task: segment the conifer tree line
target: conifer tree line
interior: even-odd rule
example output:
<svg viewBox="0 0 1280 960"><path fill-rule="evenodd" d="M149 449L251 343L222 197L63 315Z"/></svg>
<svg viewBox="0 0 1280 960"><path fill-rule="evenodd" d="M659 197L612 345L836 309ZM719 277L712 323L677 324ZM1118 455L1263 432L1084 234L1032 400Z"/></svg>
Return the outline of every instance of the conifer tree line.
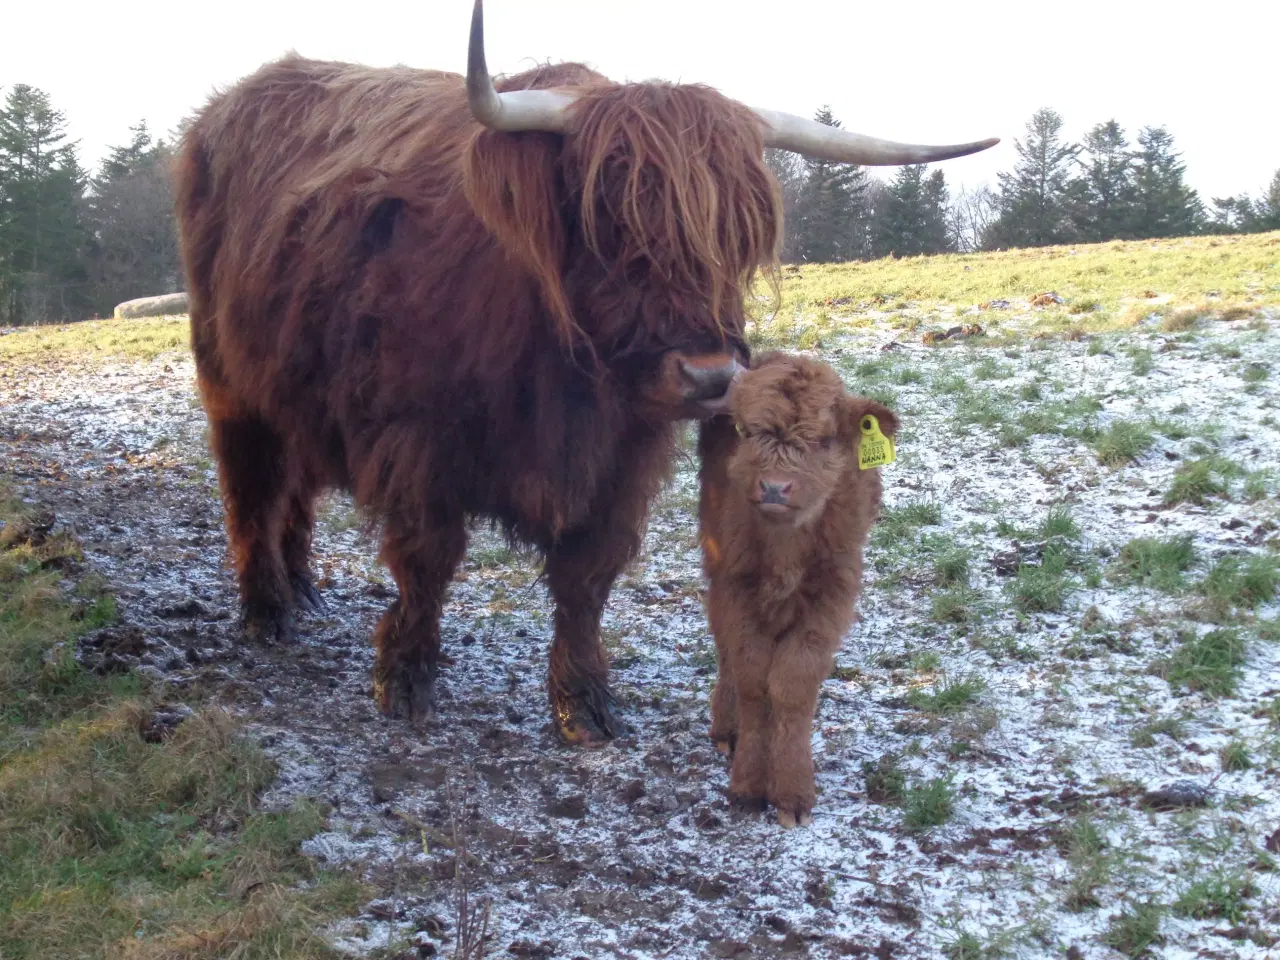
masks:
<svg viewBox="0 0 1280 960"><path fill-rule="evenodd" d="M112 148L94 175L80 165L75 144L67 141L66 118L40 89L20 84L8 89L0 100L0 326L87 318L95 314L108 315L115 304L125 299L180 290L180 267L172 211L169 144L152 136L144 121L131 129L129 143Z"/></svg>
<svg viewBox="0 0 1280 960"><path fill-rule="evenodd" d="M950 193L942 171L918 166L901 167L889 183L871 177L860 167L801 159L791 154L769 151L766 158L782 186L787 225L783 254L784 262L827 262L948 252L1181 236L1203 233L1258 232L1280 229L1280 169L1257 200L1246 195L1214 200L1210 211L1185 181L1185 168L1170 133L1162 127L1142 127L1133 143L1115 119L1096 125L1076 144L1062 136L1063 119L1047 107L1033 114L1022 137L1015 140L1018 160L1011 171L998 173L998 187ZM825 106L814 115L821 123L840 125Z"/></svg>
<svg viewBox="0 0 1280 960"><path fill-rule="evenodd" d="M999 174L997 187L950 192L942 170L902 166L888 182L870 176L863 167L803 158L787 152L768 150L765 158L781 184L787 227L782 256L785 262L837 262L971 250L1175 236L1207 232L1257 232L1280 229L1280 169L1259 197L1241 196L1213 200L1209 210L1184 180L1185 168L1167 129L1143 127L1133 143L1115 120L1096 125L1077 144L1064 140L1062 117L1048 108L1036 111L1016 145L1018 160L1013 169ZM179 290L182 282L171 204L171 145L139 122L91 175L80 164L75 143L68 142L66 117L42 90L19 83L0 95L0 326L79 319L107 314L120 301ZM839 127L829 107L821 108L815 119Z"/></svg>

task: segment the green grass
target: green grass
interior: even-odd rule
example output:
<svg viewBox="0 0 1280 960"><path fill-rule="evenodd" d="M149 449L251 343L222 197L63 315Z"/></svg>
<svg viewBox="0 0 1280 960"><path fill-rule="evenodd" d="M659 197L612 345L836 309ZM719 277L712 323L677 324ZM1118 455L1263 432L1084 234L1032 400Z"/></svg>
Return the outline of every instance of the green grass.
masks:
<svg viewBox="0 0 1280 960"><path fill-rule="evenodd" d="M979 676L970 674L954 678L945 677L931 690L927 692L919 689L912 690L907 697L908 702L913 708L935 715L951 715L964 709L974 701L986 688L986 681Z"/></svg>
<svg viewBox="0 0 1280 960"><path fill-rule="evenodd" d="M1280 584L1280 557L1251 554L1247 555L1229 554L1219 558L1196 589L1205 599L1210 617L1226 618L1238 610L1251 610L1274 599Z"/></svg>
<svg viewBox="0 0 1280 960"><path fill-rule="evenodd" d="M1151 351L1147 349L1134 347L1129 349L1129 355L1132 361L1132 371L1135 376L1143 377L1148 375L1154 367L1154 360Z"/></svg>
<svg viewBox="0 0 1280 960"><path fill-rule="evenodd" d="M1184 725L1177 717L1165 717L1146 722L1135 728L1130 738L1131 746L1141 749L1149 748L1155 746L1159 735L1165 735L1176 741L1184 735Z"/></svg>
<svg viewBox="0 0 1280 960"><path fill-rule="evenodd" d="M805 264L782 273L782 312L819 312L829 301L848 298L848 310L885 309L884 302L909 301L922 313L947 307L968 307L997 297L1023 302L1044 290L1056 290L1067 304L1037 311L1034 322L1038 328L1057 332L1078 326L1087 331L1127 328L1138 315L1150 311L1140 296L1149 289L1172 297L1157 309L1163 314L1208 303L1204 313L1219 315L1245 303L1250 311L1280 302L1280 293L1256 281L1275 267L1276 233L1231 237L1201 237L1156 244L1138 241L894 259L845 264ZM768 282L762 278L757 294L769 296Z"/></svg>
<svg viewBox="0 0 1280 960"><path fill-rule="evenodd" d="M891 541L912 533L921 526L935 526L942 523L942 507L937 501L917 500L895 509L884 511L875 524L873 536L882 541Z"/></svg>
<svg viewBox="0 0 1280 960"><path fill-rule="evenodd" d="M884 754L874 763L864 760L862 767L867 797L872 802L882 804L900 804L906 793L906 775L899 765L897 756L893 754Z"/></svg>
<svg viewBox="0 0 1280 960"><path fill-rule="evenodd" d="M0 365L10 358L28 365L44 358L62 360L70 356L111 357L150 360L167 353L183 353L189 350L190 333L187 318L183 316L114 320L89 321L72 324L26 328L0 338Z"/></svg>
<svg viewBox="0 0 1280 960"><path fill-rule="evenodd" d="M1231 628L1219 628L1198 636L1190 632L1185 633L1173 654L1155 665L1157 673L1163 676L1175 688L1182 688L1216 697L1228 696L1234 693L1246 658L1247 645L1238 630Z"/></svg>
<svg viewBox="0 0 1280 960"><path fill-rule="evenodd" d="M1246 365L1240 376L1246 384L1254 384L1262 382L1268 379L1270 371L1269 367L1266 363L1255 362Z"/></svg>
<svg viewBox="0 0 1280 960"><path fill-rule="evenodd" d="M1242 871L1220 871L1193 881L1182 890L1171 908L1176 915L1202 920L1221 920L1228 924L1237 925L1245 920L1249 911L1248 899L1256 894L1257 890L1248 874Z"/></svg>
<svg viewBox="0 0 1280 960"><path fill-rule="evenodd" d="M945 823L950 820L954 812L955 793L951 783L951 776L935 778L913 786L906 791L903 798L903 827L913 833L922 832Z"/></svg>
<svg viewBox="0 0 1280 960"><path fill-rule="evenodd" d="M1091 444L1099 462L1108 466L1119 467L1134 461L1151 447L1155 437L1146 425L1134 421L1116 420L1093 440Z"/></svg>
<svg viewBox="0 0 1280 960"><path fill-rule="evenodd" d="M1078 540L1081 534L1081 530L1066 505L1055 505L1050 508L1038 531L1042 539L1061 538L1067 540Z"/></svg>
<svg viewBox="0 0 1280 960"><path fill-rule="evenodd" d="M10 960L116 955L142 960L165 957L335 957L316 930L330 919L355 912L364 892L345 875L317 871L299 852L299 844L324 826L325 817L313 803L270 814L256 808L256 795L274 779L273 765L256 746L239 736L228 714L194 700L194 712L164 738L145 735L159 696L133 675L101 677L82 669L72 653L77 636L114 620L114 603L85 571L76 542L66 535L44 539L30 509L0 486L0 724L0 957Z"/></svg>
<svg viewBox="0 0 1280 960"><path fill-rule="evenodd" d="M1185 584L1184 574L1194 564L1195 554L1192 535L1188 534L1164 538L1144 537L1131 540L1122 546L1112 566L1112 575L1122 583L1151 587L1169 593L1178 592Z"/></svg>
<svg viewBox="0 0 1280 960"><path fill-rule="evenodd" d="M1187 503L1203 505L1212 497L1226 497L1229 491L1228 480L1241 474L1239 466L1218 456L1208 456L1184 463L1178 467L1169 488L1164 495L1164 501L1168 504Z"/></svg>
<svg viewBox="0 0 1280 960"><path fill-rule="evenodd" d="M1023 564L1007 588L1017 609L1024 613L1047 612L1060 612L1064 607L1066 598L1074 588L1068 569L1071 561L1069 552L1056 544L1050 543L1045 546L1040 564Z"/></svg>
<svg viewBox="0 0 1280 960"><path fill-rule="evenodd" d="M1067 908L1075 913L1101 906L1097 893L1098 889L1107 883L1111 874L1110 859L1104 855L1106 844L1101 830L1090 812L1086 810L1067 825L1063 834L1062 849L1072 870L1065 901Z"/></svg>
<svg viewBox="0 0 1280 960"><path fill-rule="evenodd" d="M973 618L973 606L979 595L965 586L958 586L950 589L936 590L930 595L930 616L939 623L965 623Z"/></svg>
<svg viewBox="0 0 1280 960"><path fill-rule="evenodd" d="M1166 910L1152 901L1131 906L1115 917L1102 935L1102 942L1128 957L1139 958L1149 954L1150 948L1164 942L1159 930Z"/></svg>
<svg viewBox="0 0 1280 960"><path fill-rule="evenodd" d="M1239 740L1235 740L1224 746L1219 755L1221 769L1225 772L1240 772L1253 768L1253 762L1247 744Z"/></svg>

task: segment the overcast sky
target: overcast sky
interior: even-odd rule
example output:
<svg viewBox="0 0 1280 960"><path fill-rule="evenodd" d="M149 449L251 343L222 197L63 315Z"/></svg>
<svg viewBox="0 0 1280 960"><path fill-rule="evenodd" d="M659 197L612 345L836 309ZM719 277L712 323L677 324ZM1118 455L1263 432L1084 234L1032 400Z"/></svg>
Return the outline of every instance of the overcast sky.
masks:
<svg viewBox="0 0 1280 960"><path fill-rule="evenodd" d="M869 4L842 0L736 0L487 0L486 19L489 65L494 72L514 72L538 60L584 60L616 80L657 78L707 83L747 103L808 115L825 102L849 129L889 138L942 143L1000 136L1004 142L984 154L944 163L949 181L975 184L1014 164L1014 144L1032 111L1047 104L1064 115L1067 136L1077 138L1094 123L1115 117L1134 138L1140 125L1165 125L1182 151L1190 183L1206 198L1260 190L1280 164L1280 123L1276 123L1280 5L1274 0L1225 0L1193 4L1144 0L982 0ZM128 126L144 118L155 131L165 132L211 93L291 49L314 58L463 70L471 0L306 0L214 0L210 2L72 0L56 4L10 3L2 19L7 37L0 52L0 89L21 82L43 88L66 115L85 164L94 166L109 145L126 142Z"/></svg>

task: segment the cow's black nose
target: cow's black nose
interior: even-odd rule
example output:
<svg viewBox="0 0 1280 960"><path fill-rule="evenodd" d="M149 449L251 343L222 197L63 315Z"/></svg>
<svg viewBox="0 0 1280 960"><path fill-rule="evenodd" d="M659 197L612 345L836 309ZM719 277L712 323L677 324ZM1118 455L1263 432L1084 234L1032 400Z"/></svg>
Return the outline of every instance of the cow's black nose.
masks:
<svg viewBox="0 0 1280 960"><path fill-rule="evenodd" d="M695 401L713 400L721 397L726 393L737 374L742 369L735 359L728 358L721 362L710 363L704 362L697 362L686 359L680 360L680 368L684 381L684 391L686 400Z"/></svg>

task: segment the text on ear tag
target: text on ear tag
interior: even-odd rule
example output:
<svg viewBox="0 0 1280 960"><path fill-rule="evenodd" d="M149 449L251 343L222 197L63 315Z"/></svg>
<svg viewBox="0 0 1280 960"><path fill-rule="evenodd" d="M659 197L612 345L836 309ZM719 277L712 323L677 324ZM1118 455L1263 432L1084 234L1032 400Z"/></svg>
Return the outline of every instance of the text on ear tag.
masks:
<svg viewBox="0 0 1280 960"><path fill-rule="evenodd" d="M877 417L868 413L862 417L860 423L860 439L858 450L859 469L863 470L895 463L896 457L892 439L883 434L880 428Z"/></svg>

